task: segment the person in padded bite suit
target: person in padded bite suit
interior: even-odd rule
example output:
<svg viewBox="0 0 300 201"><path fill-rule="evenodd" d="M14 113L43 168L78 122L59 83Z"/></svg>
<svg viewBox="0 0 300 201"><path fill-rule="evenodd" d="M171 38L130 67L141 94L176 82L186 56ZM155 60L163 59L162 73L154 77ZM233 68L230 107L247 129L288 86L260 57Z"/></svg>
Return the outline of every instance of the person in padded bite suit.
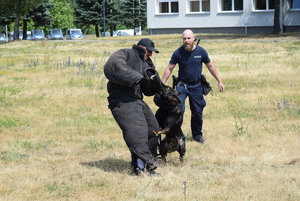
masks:
<svg viewBox="0 0 300 201"><path fill-rule="evenodd" d="M149 107L143 100L143 95L152 96L159 91L161 82L151 58L153 52L160 53L155 47L153 41L147 38L143 38L135 45L130 49L120 49L112 54L107 61L104 67L104 71L105 75L109 81L107 85L109 108L111 111L114 118L122 131L123 137L130 151L132 160L131 163L133 170L136 175L161 175L154 171L158 166L157 156L158 142L158 138L153 131L159 129L158 123L152 111Z"/></svg>

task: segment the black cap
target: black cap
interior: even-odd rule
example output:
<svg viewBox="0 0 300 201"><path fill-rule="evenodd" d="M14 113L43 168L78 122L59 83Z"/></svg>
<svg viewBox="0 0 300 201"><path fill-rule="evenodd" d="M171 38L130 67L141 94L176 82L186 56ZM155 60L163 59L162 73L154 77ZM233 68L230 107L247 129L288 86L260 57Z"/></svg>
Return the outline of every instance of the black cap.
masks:
<svg viewBox="0 0 300 201"><path fill-rule="evenodd" d="M151 40L147 38L144 38L140 40L137 45L141 45L145 47L151 51L158 53L160 52L156 49L155 50L154 42Z"/></svg>

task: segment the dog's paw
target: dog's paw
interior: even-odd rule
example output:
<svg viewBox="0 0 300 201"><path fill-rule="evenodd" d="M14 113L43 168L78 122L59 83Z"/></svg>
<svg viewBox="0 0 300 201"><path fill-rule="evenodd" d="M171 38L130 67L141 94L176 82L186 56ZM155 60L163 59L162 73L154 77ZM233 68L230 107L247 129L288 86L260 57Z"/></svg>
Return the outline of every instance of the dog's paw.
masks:
<svg viewBox="0 0 300 201"><path fill-rule="evenodd" d="M162 156L162 162L160 162L164 165L166 165L167 162L166 157L167 156Z"/></svg>
<svg viewBox="0 0 300 201"><path fill-rule="evenodd" d="M185 163L184 156L180 156L179 158L182 166L186 164Z"/></svg>

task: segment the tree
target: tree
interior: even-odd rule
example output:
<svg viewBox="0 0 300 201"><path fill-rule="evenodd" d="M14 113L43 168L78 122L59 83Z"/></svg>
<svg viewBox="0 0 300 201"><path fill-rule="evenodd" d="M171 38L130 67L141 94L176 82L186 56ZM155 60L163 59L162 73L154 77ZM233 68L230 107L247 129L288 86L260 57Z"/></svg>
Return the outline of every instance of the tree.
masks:
<svg viewBox="0 0 300 201"><path fill-rule="evenodd" d="M49 0L45 0L44 3L41 4L37 7L31 12L30 13L33 21L36 27L46 26L50 25L50 24L53 19L51 17L51 13L50 15L49 9L53 7L54 5L49 2Z"/></svg>
<svg viewBox="0 0 300 201"><path fill-rule="evenodd" d="M52 20L49 10L51 8L55 5L53 4L51 4L49 0L44 0L44 3L43 3L38 6L32 11L28 12L22 19L23 23L23 39L26 39L27 37L27 25L28 21L32 20L34 22L34 26L37 27L41 27L49 25Z"/></svg>
<svg viewBox="0 0 300 201"><path fill-rule="evenodd" d="M5 13L0 13L0 32L5 32L6 30L5 26L8 25L14 21L14 18L10 17L7 17L3 14ZM0 9L1 11L1 7Z"/></svg>
<svg viewBox="0 0 300 201"><path fill-rule="evenodd" d="M87 25L94 25L95 27L96 38L97 37L99 37L99 26L103 21L102 10L102 6L100 2L100 0L76 0L75 17L76 15L75 23L76 23L82 26Z"/></svg>
<svg viewBox="0 0 300 201"><path fill-rule="evenodd" d="M139 19L141 23L141 26L142 30L147 27L147 0L140 0L140 15Z"/></svg>
<svg viewBox="0 0 300 201"><path fill-rule="evenodd" d="M142 29L146 27L147 21L146 15L147 11L146 0L124 0L123 3L123 5L121 9L122 10L121 13L124 25L128 28L133 28L141 26L143 28Z"/></svg>
<svg viewBox="0 0 300 201"><path fill-rule="evenodd" d="M52 20L50 25L49 28L59 28L63 30L64 32L69 28L73 28L74 26L73 22L74 20L74 10L70 3L69 4L68 0L51 0L51 3L55 5L51 8L49 10L51 14Z"/></svg>
<svg viewBox="0 0 300 201"><path fill-rule="evenodd" d="M274 27L273 34L279 34L280 32L280 10L283 8L280 8L280 0L275 0L275 4L274 19Z"/></svg>
<svg viewBox="0 0 300 201"><path fill-rule="evenodd" d="M76 0L75 15L76 18L75 23L83 27L94 25L95 29L96 36L99 37L99 26L108 24L110 31L111 36L118 25L124 25L129 28L140 27L138 26L146 27L146 0ZM104 14L102 13L104 8Z"/></svg>
<svg viewBox="0 0 300 201"><path fill-rule="evenodd" d="M113 34L113 32L116 28L117 24L122 23L120 22L121 20L119 19L122 19L120 15L120 7L122 2L120 1L117 2L112 0L106 0L105 12L106 16L105 19L109 27L110 32L110 36L114 35Z"/></svg>
<svg viewBox="0 0 300 201"><path fill-rule="evenodd" d="M14 15L15 19L14 35L14 39L17 40L19 40L19 28L21 17L26 15L27 13L31 11L43 2L43 0L0 0L0 9L3 14L8 18Z"/></svg>

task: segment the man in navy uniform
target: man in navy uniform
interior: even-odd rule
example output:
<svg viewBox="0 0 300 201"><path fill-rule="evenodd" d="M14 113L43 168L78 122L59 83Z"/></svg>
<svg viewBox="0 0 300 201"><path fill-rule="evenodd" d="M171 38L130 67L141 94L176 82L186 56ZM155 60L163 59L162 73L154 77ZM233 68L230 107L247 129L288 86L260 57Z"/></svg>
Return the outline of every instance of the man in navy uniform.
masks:
<svg viewBox="0 0 300 201"><path fill-rule="evenodd" d="M213 77L217 80L220 92L224 92L224 86L216 68L212 61L210 59L205 49L199 46L194 43L195 39L193 32L189 28L182 33L183 45L176 50L175 50L167 67L162 77L162 82L165 83L171 74L177 63L179 65L178 76L178 83L175 89L179 92L180 106L184 115L185 109L185 99L189 96L189 101L191 112L191 127L192 135L194 140L200 143L205 143L202 132L203 118L202 119L203 110L206 105L203 94L203 87L200 82L200 78L202 73L202 63L204 63Z"/></svg>

